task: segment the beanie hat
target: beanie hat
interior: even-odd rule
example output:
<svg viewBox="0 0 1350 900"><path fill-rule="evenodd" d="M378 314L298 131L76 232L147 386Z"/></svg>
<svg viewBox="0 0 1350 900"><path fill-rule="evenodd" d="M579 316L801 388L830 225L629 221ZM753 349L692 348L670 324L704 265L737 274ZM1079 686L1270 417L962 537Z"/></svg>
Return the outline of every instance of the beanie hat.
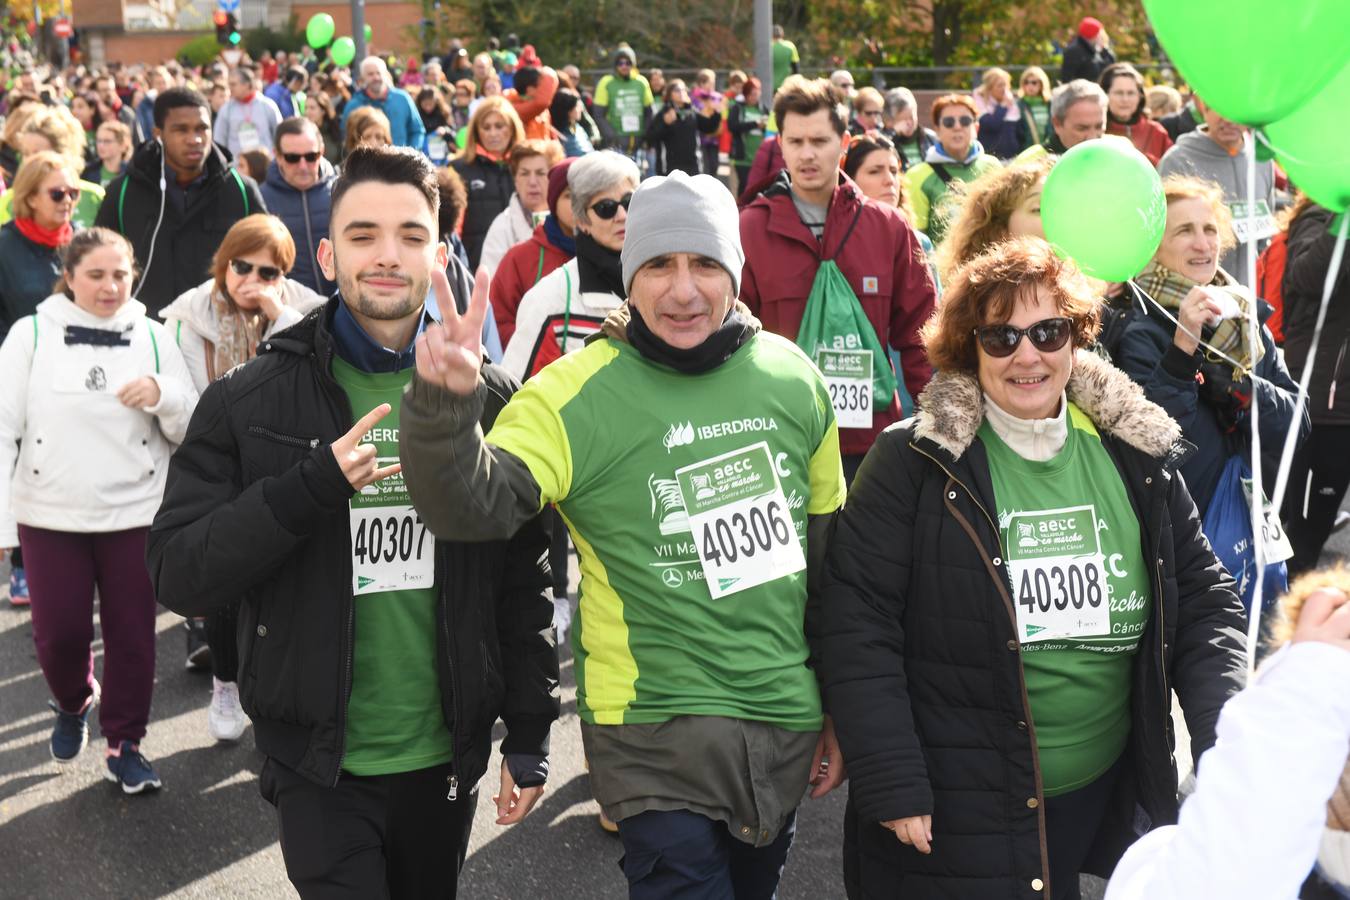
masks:
<svg viewBox="0 0 1350 900"><path fill-rule="evenodd" d="M636 68L636 56L634 51L628 47L621 47L615 52L614 62L616 65L621 58L626 58Z"/></svg>
<svg viewBox="0 0 1350 900"><path fill-rule="evenodd" d="M1089 16L1082 19L1078 27L1078 33L1086 40L1094 40L1104 27L1098 19Z"/></svg>
<svg viewBox="0 0 1350 900"><path fill-rule="evenodd" d="M647 262L665 254L685 252L710 258L723 267L731 277L735 293L739 294L744 257L740 238L739 215L735 200L725 186L711 175L701 174L692 177L677 169L668 176L646 178L634 193L629 207L624 242L621 254L623 282L626 291L630 291L634 275Z"/></svg>
<svg viewBox="0 0 1350 900"><path fill-rule="evenodd" d="M577 157L568 157L556 164L548 171L547 205L551 214L556 218L558 201L562 193L568 186L568 171L571 165Z"/></svg>

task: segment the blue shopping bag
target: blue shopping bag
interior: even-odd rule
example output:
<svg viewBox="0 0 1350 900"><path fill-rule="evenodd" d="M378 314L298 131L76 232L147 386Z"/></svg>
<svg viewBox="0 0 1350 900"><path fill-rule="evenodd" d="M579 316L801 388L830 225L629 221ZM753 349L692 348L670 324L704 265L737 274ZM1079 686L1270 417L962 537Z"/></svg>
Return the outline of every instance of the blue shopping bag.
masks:
<svg viewBox="0 0 1350 900"><path fill-rule="evenodd" d="M1255 587L1256 561L1252 538L1251 515L1248 498L1251 475L1249 466L1242 456L1234 455L1227 462L1219 480L1216 492L1203 518L1203 530L1216 555L1236 581L1239 595L1249 616L1252 608L1252 596ZM1287 545L1277 515L1267 509L1263 538L1268 551L1264 577L1262 611L1268 610L1288 586L1286 556L1274 547Z"/></svg>

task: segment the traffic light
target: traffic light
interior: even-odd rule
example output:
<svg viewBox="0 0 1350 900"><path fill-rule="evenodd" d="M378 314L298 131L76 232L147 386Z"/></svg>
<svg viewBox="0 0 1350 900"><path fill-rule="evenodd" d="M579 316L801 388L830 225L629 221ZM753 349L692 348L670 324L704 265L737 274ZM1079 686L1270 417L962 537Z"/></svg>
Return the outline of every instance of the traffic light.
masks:
<svg viewBox="0 0 1350 900"><path fill-rule="evenodd" d="M213 20L215 25L217 42L221 45L235 46L239 44L241 40L236 17L234 13L218 10L214 13Z"/></svg>

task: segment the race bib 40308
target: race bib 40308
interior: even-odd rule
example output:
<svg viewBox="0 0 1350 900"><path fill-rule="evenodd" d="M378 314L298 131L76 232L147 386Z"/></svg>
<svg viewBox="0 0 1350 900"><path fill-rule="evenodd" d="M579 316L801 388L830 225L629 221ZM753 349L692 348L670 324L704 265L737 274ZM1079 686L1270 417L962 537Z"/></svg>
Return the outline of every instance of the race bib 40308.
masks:
<svg viewBox="0 0 1350 900"><path fill-rule="evenodd" d="M352 497L350 503L350 523L353 563L353 596L384 592L428 588L434 585L434 539L412 506L401 473L366 486ZM381 467L396 463L398 458L380 458L376 464Z"/></svg>
<svg viewBox="0 0 1350 900"><path fill-rule="evenodd" d="M1109 635L1111 630L1105 561L1100 545L1094 505L1011 514L1006 533L1006 553L1016 610L1019 640L1024 644L1055 639L1080 639Z"/></svg>
<svg viewBox="0 0 1350 900"><path fill-rule="evenodd" d="M675 474L711 597L719 598L752 588L806 569L804 554L767 443L761 442L675 470Z"/></svg>

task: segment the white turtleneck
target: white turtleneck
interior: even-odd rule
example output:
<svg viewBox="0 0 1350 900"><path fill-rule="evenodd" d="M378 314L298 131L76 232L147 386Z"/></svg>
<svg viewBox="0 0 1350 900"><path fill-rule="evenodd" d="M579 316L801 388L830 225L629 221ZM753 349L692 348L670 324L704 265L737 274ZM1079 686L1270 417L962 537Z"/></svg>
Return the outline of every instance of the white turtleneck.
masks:
<svg viewBox="0 0 1350 900"><path fill-rule="evenodd" d="M1062 391L1058 414L1052 418L1036 419L1025 419L1014 416L998 406L986 392L984 396L985 417L996 434L1007 446L1024 459L1035 462L1044 462L1054 457L1063 447L1067 439L1067 397Z"/></svg>

